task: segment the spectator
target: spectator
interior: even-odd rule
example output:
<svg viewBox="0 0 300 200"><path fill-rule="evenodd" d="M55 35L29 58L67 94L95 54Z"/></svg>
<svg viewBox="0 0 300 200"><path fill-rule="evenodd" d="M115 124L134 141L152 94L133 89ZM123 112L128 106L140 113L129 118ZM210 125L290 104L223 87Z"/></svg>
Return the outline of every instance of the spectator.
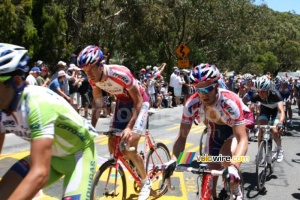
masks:
<svg viewBox="0 0 300 200"><path fill-rule="evenodd" d="M145 76L146 72L146 69L144 68L143 67L140 71L141 76L140 80L141 84L145 78L146 80L146 74Z"/></svg>
<svg viewBox="0 0 300 200"><path fill-rule="evenodd" d="M153 69L153 75L154 77L158 75L158 74L162 74L163 70L164 71L166 64L167 63L161 63L163 64L159 67L154 66Z"/></svg>
<svg viewBox="0 0 300 200"><path fill-rule="evenodd" d="M77 55L73 53L72 55L71 53L70 60L70 64L76 64L77 56Z"/></svg>
<svg viewBox="0 0 300 200"><path fill-rule="evenodd" d="M38 60L36 64L36 66L40 68L41 70L43 66L44 68L43 61L39 60Z"/></svg>
<svg viewBox="0 0 300 200"><path fill-rule="evenodd" d="M72 105L75 110L79 113L79 109L80 109L82 105L82 101L80 93L79 94L78 89L82 84L83 80L82 78L81 71L75 65L75 68L73 63L68 69L68 74L69 76L74 73L72 72L75 71L75 75L74 79L68 81L69 87L69 91L70 97L72 101Z"/></svg>
<svg viewBox="0 0 300 200"><path fill-rule="evenodd" d="M65 62L61 61L60 60L57 64L57 68L56 73L53 74L52 79L53 80L57 78L58 78L58 72L62 70L66 72L67 68L67 64Z"/></svg>
<svg viewBox="0 0 300 200"><path fill-rule="evenodd" d="M162 76L160 75L162 74L157 74L155 77L156 82L159 83L164 82L164 80Z"/></svg>
<svg viewBox="0 0 300 200"><path fill-rule="evenodd" d="M179 70L177 68L177 66L172 74L171 73L169 88L169 93L170 91L173 97L172 102L172 106L176 106L175 98L174 93L174 87L176 83L177 75L178 73L179 75Z"/></svg>
<svg viewBox="0 0 300 200"><path fill-rule="evenodd" d="M162 109L163 108L162 105L163 95L161 91L161 84L159 83L158 82L155 88L155 89L156 105L158 109Z"/></svg>
<svg viewBox="0 0 300 200"><path fill-rule="evenodd" d="M162 83L162 85L161 92L163 96L163 100L162 101L165 108L172 108L172 93L170 92L168 92L168 84L169 83L166 82Z"/></svg>
<svg viewBox="0 0 300 200"><path fill-rule="evenodd" d="M183 101L183 105L184 105L186 101L190 96L190 82L188 74L189 74L189 70L185 69L183 71L182 69L183 75L183 79L184 83L182 85L182 89Z"/></svg>
<svg viewBox="0 0 300 200"><path fill-rule="evenodd" d="M41 73L36 79L37 83L39 86L48 87L49 82L50 84L50 80L51 79L47 78L48 73L48 69L46 67L42 67Z"/></svg>
<svg viewBox="0 0 300 200"><path fill-rule="evenodd" d="M156 101L155 96L155 82L151 74L148 74L147 77L148 78L147 83L147 91L148 95L150 98L150 107L154 107L153 106Z"/></svg>
<svg viewBox="0 0 300 200"><path fill-rule="evenodd" d="M57 75L58 77L53 80L50 84L49 87L50 89L66 99L69 102L71 102L71 98L64 93L62 89L63 83L66 78L66 74L64 70L62 70L57 73Z"/></svg>
<svg viewBox="0 0 300 200"><path fill-rule="evenodd" d="M182 91L182 84L183 80L180 75L180 71L178 69L175 74L176 74L176 78L174 82L174 89L175 103L175 107L179 106L180 104L180 99Z"/></svg>
<svg viewBox="0 0 300 200"><path fill-rule="evenodd" d="M147 65L149 66L146 66L146 71L145 76L148 80L148 77L149 79L148 74L151 74L152 76L151 65Z"/></svg>
<svg viewBox="0 0 300 200"><path fill-rule="evenodd" d="M77 69L80 71L81 75L83 82L82 80L82 85L78 88L78 92L79 92L81 96L82 102L81 102L84 109L84 117L87 118L88 118L88 109L90 105L91 107L91 101L89 95L92 91L92 89L89 82L87 77L84 71L80 69Z"/></svg>
<svg viewBox="0 0 300 200"><path fill-rule="evenodd" d="M41 72L39 68L37 67L33 67L30 72L28 76L26 78L26 84L29 85L38 85L37 81L36 80L36 79L39 75Z"/></svg>

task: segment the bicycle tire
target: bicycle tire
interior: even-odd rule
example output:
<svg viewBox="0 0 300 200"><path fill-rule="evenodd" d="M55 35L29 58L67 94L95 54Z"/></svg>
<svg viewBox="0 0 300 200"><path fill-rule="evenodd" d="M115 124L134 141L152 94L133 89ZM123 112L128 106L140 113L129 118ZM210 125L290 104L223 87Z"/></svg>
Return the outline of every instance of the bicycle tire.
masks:
<svg viewBox="0 0 300 200"><path fill-rule="evenodd" d="M256 159L256 169L257 187L258 191L262 191L264 188L265 183L267 174L267 162L266 145L266 141L262 140L260 145L258 151ZM262 170L263 171L259 172L261 168ZM261 162L262 161L264 162Z"/></svg>
<svg viewBox="0 0 300 200"><path fill-rule="evenodd" d="M97 171L92 183L91 200L97 200L103 197L109 197L113 199L120 199L125 200L126 198L126 192L127 190L125 174L123 169L121 165L119 165L118 170L117 180L119 187L121 181L122 185L122 186L117 188L119 192L120 193L114 194L113 189L115 183L114 181L116 175L112 173L115 173L115 162L114 160L110 160L101 165L101 166L98 171ZM108 175L106 170L110 170L108 169L112 169L111 174L108 180L108 177L103 175ZM105 186L107 182L108 192L105 192ZM109 180L114 179L110 182ZM119 191L121 188L121 192Z"/></svg>
<svg viewBox="0 0 300 200"><path fill-rule="evenodd" d="M163 173L161 173L157 178L157 173L161 172L161 166L164 163L168 162L171 158L168 148L162 143L156 143L155 145L155 149L150 149L147 156L146 165L146 171L152 182L152 186L150 194L154 197L159 197L163 195L167 192L168 189L167 184L163 185L161 189L161 186ZM156 165L160 167L155 167Z"/></svg>
<svg viewBox="0 0 300 200"><path fill-rule="evenodd" d="M203 143L204 143L203 139L205 134L206 134L207 128L205 128L202 133L200 138L199 155L202 156L203 156Z"/></svg>

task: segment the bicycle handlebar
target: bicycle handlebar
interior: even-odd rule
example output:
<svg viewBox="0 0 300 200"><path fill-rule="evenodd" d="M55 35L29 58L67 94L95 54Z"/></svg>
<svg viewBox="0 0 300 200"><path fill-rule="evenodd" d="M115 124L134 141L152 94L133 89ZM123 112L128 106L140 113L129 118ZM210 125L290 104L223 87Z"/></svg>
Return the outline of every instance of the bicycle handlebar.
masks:
<svg viewBox="0 0 300 200"><path fill-rule="evenodd" d="M98 131L96 132L100 135L113 136L121 137L122 136L122 132L114 130L110 130L112 131ZM135 147L131 147L127 146L127 142L123 141L120 142L120 147L126 149L128 151L135 151L136 149Z"/></svg>
<svg viewBox="0 0 300 200"><path fill-rule="evenodd" d="M163 184L161 185L164 185L166 180L168 187L169 188L173 190L176 188L171 184L171 180L170 178L173 172L173 171L182 172L189 172L200 175L209 174L210 174L213 176L222 176L227 179L227 174L223 174L225 170L209 170L207 169L207 165L202 165L200 164L199 168L195 168L186 166L180 164L176 166L176 161L170 160L170 161L164 164L162 168L163 172L163 181L162 179Z"/></svg>
<svg viewBox="0 0 300 200"><path fill-rule="evenodd" d="M276 126L264 125L255 125L255 128L270 129L276 129L277 127Z"/></svg>

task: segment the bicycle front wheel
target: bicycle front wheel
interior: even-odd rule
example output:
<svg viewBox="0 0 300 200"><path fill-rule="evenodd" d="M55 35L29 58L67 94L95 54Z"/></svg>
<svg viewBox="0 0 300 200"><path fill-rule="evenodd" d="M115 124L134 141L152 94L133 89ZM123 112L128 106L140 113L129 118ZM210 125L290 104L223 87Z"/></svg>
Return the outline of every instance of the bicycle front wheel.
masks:
<svg viewBox="0 0 300 200"><path fill-rule="evenodd" d="M123 169L121 165L118 166L118 170L116 170L116 166L115 161L111 160L109 160L102 165L96 173L96 174L93 181L92 186L91 200L108 199L120 199L125 200L126 198L126 180L125 175Z"/></svg>
<svg viewBox="0 0 300 200"><path fill-rule="evenodd" d="M204 151L204 147L203 149L204 146L203 146L205 142L204 140L204 136L207 132L207 128L205 128L202 133L200 138L199 151L200 156L202 156Z"/></svg>
<svg viewBox="0 0 300 200"><path fill-rule="evenodd" d="M152 183L151 195L155 197L159 197L166 193L168 188L166 184L162 185L162 182L163 174L161 170L162 165L167 162L171 159L168 148L162 143L156 143L154 149L150 149L148 153L146 164L146 171L149 178L151 179Z"/></svg>
<svg viewBox="0 0 300 200"><path fill-rule="evenodd" d="M256 169L257 185L258 191L262 191L264 188L265 183L267 174L267 165L268 167L267 158L266 145L266 141L262 140L260 145L259 148L258 153L256 157Z"/></svg>

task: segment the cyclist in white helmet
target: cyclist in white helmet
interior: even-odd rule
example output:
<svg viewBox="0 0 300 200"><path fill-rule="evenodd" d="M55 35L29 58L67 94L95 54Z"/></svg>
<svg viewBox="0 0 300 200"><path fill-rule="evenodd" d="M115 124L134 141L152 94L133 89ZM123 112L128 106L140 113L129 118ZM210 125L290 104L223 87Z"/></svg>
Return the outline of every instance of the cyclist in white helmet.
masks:
<svg viewBox="0 0 300 200"><path fill-rule="evenodd" d="M127 67L118 65L106 65L101 62L104 57L102 52L98 46L88 46L79 53L77 60L78 66L83 69L87 76L89 81L93 88L94 100L93 104L92 121L93 126L95 126L99 117L97 110L102 107L103 103L102 90L114 95L115 95L117 100L116 105L117 105L110 123L111 124L110 129L116 129L122 131L122 140L127 141L128 145L135 147L136 151L128 151L124 149L123 154L126 158L132 161L142 179L142 184L139 199L141 200L146 199L149 197L152 184L150 180L147 180L146 172L142 157L140 155L137 151L137 146L146 122L149 105L149 100L147 95L139 81L136 80ZM109 140L109 149L111 153L114 146L114 139L112 136Z"/></svg>
<svg viewBox="0 0 300 200"><path fill-rule="evenodd" d="M90 199L91 183L96 166L97 160L97 155L93 140L97 134L94 128L76 112L68 102L60 96L47 88L38 86L25 86L25 76L28 71L28 64L29 57L25 48L18 46L7 44L0 44L0 142L0 151L1 151L6 131L13 133L22 138L31 142L30 155L15 163L7 172L3 177L0 183L0 199L32 199L39 190L52 184L64 177L63 184L63 195L62 199Z"/></svg>
<svg viewBox="0 0 300 200"><path fill-rule="evenodd" d="M284 109L281 94L276 90L270 89L270 80L266 75L261 77L257 78L254 85L256 89L257 93L251 97L251 102L256 103L257 101L261 103L260 109L260 113L258 121L258 125L265 125L269 124L270 119L272 125L277 126L277 129L272 129L272 133L274 140L278 146L277 151L277 162L282 162L283 158L283 149L281 143L281 139L279 134L283 132L283 124L285 117ZM260 130L258 137L258 147L259 147L262 135L262 130Z"/></svg>
<svg viewBox="0 0 300 200"><path fill-rule="evenodd" d="M244 105L239 97L234 93L226 89L220 88L220 73L218 69L215 65L211 65L207 63L203 63L193 68L190 74L191 79L197 90L197 92L188 99L183 109L183 113L179 133L173 147L173 160L177 160L180 153L184 151L184 149L187 137L191 129L194 119L204 112L206 124L208 125L207 138L205 145L204 153L209 155L216 156L220 154L228 156L245 156L248 146L248 141L246 131L246 125L253 126L254 124L254 119L252 114L248 107ZM239 172L241 162L221 162L223 166L228 167L231 179L233 192L237 199L243 199L242 194L238 183L240 179ZM216 198L216 190L217 178L214 178L212 191L212 195ZM210 169L220 169L220 163L208 163Z"/></svg>

